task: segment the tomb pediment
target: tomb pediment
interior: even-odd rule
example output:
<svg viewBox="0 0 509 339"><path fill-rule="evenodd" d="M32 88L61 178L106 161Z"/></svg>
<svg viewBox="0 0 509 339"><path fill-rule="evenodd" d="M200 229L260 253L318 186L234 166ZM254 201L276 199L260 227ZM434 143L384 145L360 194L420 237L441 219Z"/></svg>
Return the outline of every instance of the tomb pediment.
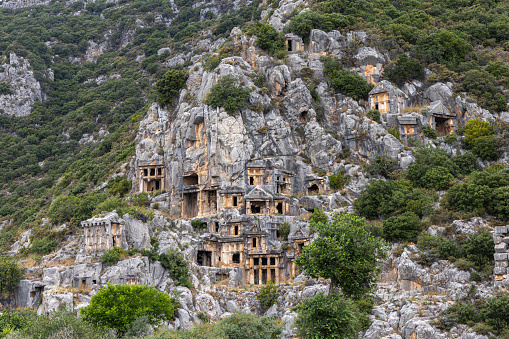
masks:
<svg viewBox="0 0 509 339"><path fill-rule="evenodd" d="M273 196L266 191L261 187L257 186L251 190L245 197L246 200L272 200Z"/></svg>

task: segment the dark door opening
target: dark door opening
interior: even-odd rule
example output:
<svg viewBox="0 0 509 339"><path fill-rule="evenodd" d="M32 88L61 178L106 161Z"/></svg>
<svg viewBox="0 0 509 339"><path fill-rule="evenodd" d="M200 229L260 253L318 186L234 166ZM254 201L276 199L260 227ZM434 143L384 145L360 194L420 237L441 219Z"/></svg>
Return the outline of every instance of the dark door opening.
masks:
<svg viewBox="0 0 509 339"><path fill-rule="evenodd" d="M255 269L254 272L254 284L257 285L259 284L259 270Z"/></svg>
<svg viewBox="0 0 509 339"><path fill-rule="evenodd" d="M211 261L212 257L212 255L211 251L204 251L198 250L197 257L197 264L200 266L206 266L210 267L212 263Z"/></svg>
<svg viewBox="0 0 509 339"><path fill-rule="evenodd" d="M249 177L249 185L252 185L250 186L254 185L254 177Z"/></svg>
<svg viewBox="0 0 509 339"><path fill-rule="evenodd" d="M150 168L150 176L155 176L155 168Z"/></svg>
<svg viewBox="0 0 509 339"><path fill-rule="evenodd" d="M270 270L271 274L271 278L272 282L274 282L275 284L276 280L276 270L274 269L272 269Z"/></svg>
<svg viewBox="0 0 509 339"><path fill-rule="evenodd" d="M253 264L254 266L258 266L259 264L259 258L253 258Z"/></svg>
<svg viewBox="0 0 509 339"><path fill-rule="evenodd" d="M318 194L319 192L319 187L315 184L314 184L309 187L308 188L308 193L309 195Z"/></svg>
<svg viewBox="0 0 509 339"><path fill-rule="evenodd" d="M292 40L287 40L287 42L288 52L292 52L293 51L292 46L293 48L292 44Z"/></svg>
<svg viewBox="0 0 509 339"><path fill-rule="evenodd" d="M452 127L449 123L450 121L451 120L447 118L435 117L435 121L436 129L438 136L445 136L453 132L453 128Z"/></svg>
<svg viewBox="0 0 509 339"><path fill-rule="evenodd" d="M267 269L262 269L262 284L265 284L267 281Z"/></svg>
<svg viewBox="0 0 509 339"><path fill-rule="evenodd" d="M236 264L240 263L240 254L238 253L236 253L232 255L232 262L234 263L238 263Z"/></svg>
<svg viewBox="0 0 509 339"><path fill-rule="evenodd" d="M281 202L276 205L277 211L279 214L283 214L283 205Z"/></svg>
<svg viewBox="0 0 509 339"><path fill-rule="evenodd" d="M237 235L235 236L239 235L239 228L236 224L236 226L234 226L234 235Z"/></svg>
<svg viewBox="0 0 509 339"><path fill-rule="evenodd" d="M256 248L257 246L257 238L252 238L252 247Z"/></svg>
<svg viewBox="0 0 509 339"><path fill-rule="evenodd" d="M218 233L219 231L219 223L217 220L215 223L215 232Z"/></svg>
<svg viewBox="0 0 509 339"><path fill-rule="evenodd" d="M233 205L235 208L238 204L238 199L235 195L233 198Z"/></svg>
<svg viewBox="0 0 509 339"><path fill-rule="evenodd" d="M270 260L270 265L272 266L276 264L276 258L275 257L271 257Z"/></svg>
<svg viewBox="0 0 509 339"><path fill-rule="evenodd" d="M266 257L262 257L262 266L266 266L267 264L267 258Z"/></svg>
<svg viewBox="0 0 509 339"><path fill-rule="evenodd" d="M299 114L299 121L303 123L308 121L308 111L304 111Z"/></svg>

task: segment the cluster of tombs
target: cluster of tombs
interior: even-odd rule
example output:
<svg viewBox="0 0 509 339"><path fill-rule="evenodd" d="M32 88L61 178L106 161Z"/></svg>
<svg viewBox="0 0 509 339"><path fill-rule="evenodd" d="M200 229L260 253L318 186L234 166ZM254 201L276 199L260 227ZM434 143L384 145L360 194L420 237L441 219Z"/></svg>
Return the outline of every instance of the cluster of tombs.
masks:
<svg viewBox="0 0 509 339"><path fill-rule="evenodd" d="M378 110L381 114L381 118L388 126L397 128L403 141L407 144L409 140L423 140L423 127L428 125L435 129L438 136L444 136L453 133L459 121L457 115L446 107L442 101L438 100L432 102L419 113L404 113L405 110L410 111L413 109L408 104L409 100L407 95L388 81L384 80L377 84L369 93L369 108Z"/></svg>
<svg viewBox="0 0 509 339"><path fill-rule="evenodd" d="M292 220L301 213L295 193L311 195L326 192L326 183L325 178L314 176L306 176L304 180L296 179L296 174L273 164L270 160L258 160L247 163L243 172L245 177L235 186L228 186L221 188L219 184L211 184L207 176L197 172L183 173L180 191L176 194L181 204L180 218L189 219L200 219L208 224L209 240L200 244L200 248L196 254L196 263L201 266L231 269L235 268L240 274L240 284L259 284L271 280L278 282L293 277L297 271L293 264L294 257L308 240L308 235L304 236L301 230L295 231L282 249L279 227L285 220ZM155 176L160 164L138 165L138 178L140 191L147 192L151 181L155 180L150 174L150 168L155 168ZM159 187L168 187L165 176L166 172L162 169Z"/></svg>

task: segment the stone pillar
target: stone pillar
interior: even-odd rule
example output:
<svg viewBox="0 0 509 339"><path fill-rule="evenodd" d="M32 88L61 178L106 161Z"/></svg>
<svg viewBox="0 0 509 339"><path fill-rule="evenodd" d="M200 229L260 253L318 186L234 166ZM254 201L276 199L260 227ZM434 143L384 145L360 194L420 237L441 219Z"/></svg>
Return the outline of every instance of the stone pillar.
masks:
<svg viewBox="0 0 509 339"><path fill-rule="evenodd" d="M509 261L508 263L509 253L508 245L509 243L509 225L507 226L501 226L495 227L494 235L495 251L494 257L495 261L494 273L495 275L495 285L501 285L509 286Z"/></svg>

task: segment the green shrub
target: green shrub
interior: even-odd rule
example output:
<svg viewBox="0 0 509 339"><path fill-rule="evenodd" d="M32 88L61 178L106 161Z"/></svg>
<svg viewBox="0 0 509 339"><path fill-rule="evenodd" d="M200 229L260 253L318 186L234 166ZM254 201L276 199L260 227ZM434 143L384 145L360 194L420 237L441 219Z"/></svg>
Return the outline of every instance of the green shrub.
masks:
<svg viewBox="0 0 509 339"><path fill-rule="evenodd" d="M471 234L465 244L461 248L462 251L466 259L476 264L478 268L490 263L493 261L494 249L494 243L493 236L487 231L482 233L476 234Z"/></svg>
<svg viewBox="0 0 509 339"><path fill-rule="evenodd" d="M454 266L461 270L467 271L475 267L475 264L472 262L464 258L460 258L454 262Z"/></svg>
<svg viewBox="0 0 509 339"><path fill-rule="evenodd" d="M357 320L352 310L352 305L338 294L333 294L328 298L324 293L318 293L315 297L303 300L302 304L294 308L298 312L298 316L295 322L300 338L306 339L323 338L354 338L357 334Z"/></svg>
<svg viewBox="0 0 509 339"><path fill-rule="evenodd" d="M453 176L448 169L440 166L436 166L426 171L426 172L422 178L423 184L424 182L424 187L429 188L433 188L437 190L444 190L449 187L449 183Z"/></svg>
<svg viewBox="0 0 509 339"><path fill-rule="evenodd" d="M428 138L435 139L437 138L437 133L435 129L434 129L429 125L425 125L422 130L423 130L423 132L424 136Z"/></svg>
<svg viewBox="0 0 509 339"><path fill-rule="evenodd" d="M127 255L127 253L124 249L120 247L114 246L114 247L110 249L106 252L102 254L101 259L101 263L106 265L110 265L115 264L123 257Z"/></svg>
<svg viewBox="0 0 509 339"><path fill-rule="evenodd" d="M32 317L25 328L20 331L23 338L37 339L46 338L68 338L72 335L72 338L109 339L113 339L117 338L114 331L109 331L106 329L102 329L95 326L96 322L87 320L77 316L72 312L65 309L61 309L48 315L41 315Z"/></svg>
<svg viewBox="0 0 509 339"><path fill-rule="evenodd" d="M452 258L457 258L459 255L459 249L455 242L451 239L449 239L442 241L439 245L439 258L443 260L446 260Z"/></svg>
<svg viewBox="0 0 509 339"><path fill-rule="evenodd" d="M469 151L465 153L465 154L452 157L451 159L458 169L458 173L461 174L467 175L474 171L476 169L477 163L477 157L470 151Z"/></svg>
<svg viewBox="0 0 509 339"><path fill-rule="evenodd" d="M166 269L168 269L168 273L174 281L176 285L179 285L187 287L191 287L190 278L189 264L185 259L182 253L175 250L168 250L168 252L159 255L159 260L162 266Z"/></svg>
<svg viewBox="0 0 509 339"><path fill-rule="evenodd" d="M370 84L360 76L348 70L344 69L338 69L336 70L329 71L329 77L332 88L337 92L347 96L349 96L357 100L363 99L367 99L369 93L374 86Z"/></svg>
<svg viewBox="0 0 509 339"><path fill-rule="evenodd" d="M3 81L1 82L0 83L0 95L8 95L13 93L8 84Z"/></svg>
<svg viewBox="0 0 509 339"><path fill-rule="evenodd" d="M370 109L366 114L366 116L372 120L377 122L380 123L380 117L381 115L379 110L375 109Z"/></svg>
<svg viewBox="0 0 509 339"><path fill-rule="evenodd" d="M146 314L135 318L132 323L128 324L126 331L123 338L142 338L153 333L153 330L150 324L149 318Z"/></svg>
<svg viewBox="0 0 509 339"><path fill-rule="evenodd" d="M132 182L130 179L129 182L125 176L117 176L108 182L107 186L109 194L114 196L117 195L121 197L122 197L129 192L131 188Z"/></svg>
<svg viewBox="0 0 509 339"><path fill-rule="evenodd" d="M361 194L359 198L354 201L354 207L361 216L371 220L377 219L380 214L381 216L381 209L384 203L390 200L395 190L395 186L393 182L381 180L372 180L366 188Z"/></svg>
<svg viewBox="0 0 509 339"><path fill-rule="evenodd" d="M286 241L288 240L288 237L290 233L290 226L288 222L285 222L279 226L279 233L280 237Z"/></svg>
<svg viewBox="0 0 509 339"><path fill-rule="evenodd" d="M204 229L207 228L207 223L201 221L203 220L199 219L194 219L192 220L191 221L191 226L196 230L200 229Z"/></svg>
<svg viewBox="0 0 509 339"><path fill-rule="evenodd" d="M50 253L55 249L59 242L58 240L52 240L48 238L44 238L40 239L35 239L32 243L30 247L30 252L33 253L41 255L46 255Z"/></svg>
<svg viewBox="0 0 509 339"><path fill-rule="evenodd" d="M11 332L18 331L23 331L27 327L29 323L33 318L37 317L36 311L26 308L21 309L8 309L4 310L0 317L0 338L4 338L7 331Z"/></svg>
<svg viewBox="0 0 509 339"><path fill-rule="evenodd" d="M60 223L69 222L72 218L75 210L79 204L80 200L78 197L70 195L72 196L61 196L53 200L48 213L50 218L52 222L57 224Z"/></svg>
<svg viewBox="0 0 509 339"><path fill-rule="evenodd" d="M416 238L419 233L421 229L419 218L415 213L411 212L406 212L400 216L395 216L391 217L383 222L383 230L384 236L387 240L410 239Z"/></svg>
<svg viewBox="0 0 509 339"><path fill-rule="evenodd" d="M463 39L459 37L455 34L446 30L441 30L441 31L420 37L417 42L417 48L424 56L425 60L429 63L433 63L433 62L451 65L455 65L463 60L473 49L471 45Z"/></svg>
<svg viewBox="0 0 509 339"><path fill-rule="evenodd" d="M279 319L270 317L259 317L253 314L238 312L239 313L234 313L229 317L223 319L216 324L225 339L277 339L282 332L284 326Z"/></svg>
<svg viewBox="0 0 509 339"><path fill-rule="evenodd" d="M483 185L478 185L473 182L467 182L467 183L455 185L448 190L446 197L447 202L453 207L462 212L473 212L484 211L489 201L492 190L489 186Z"/></svg>
<svg viewBox="0 0 509 339"><path fill-rule="evenodd" d="M325 224L329 222L329 218L327 214L321 209L314 209L314 210L311 215L309 221L310 219L310 225L316 225L319 223L323 223Z"/></svg>
<svg viewBox="0 0 509 339"><path fill-rule="evenodd" d="M509 186L502 187L496 188L493 192L491 199L491 209L496 216L501 220L509 220Z"/></svg>
<svg viewBox="0 0 509 339"><path fill-rule="evenodd" d="M451 315L457 322L461 324L465 324L470 321L475 322L479 322L479 317L478 312L474 306L470 303L466 303L458 301L448 308L444 313Z"/></svg>
<svg viewBox="0 0 509 339"><path fill-rule="evenodd" d="M211 91L207 94L206 103L214 108L223 107L228 114L233 115L235 111L247 105L250 94L251 91L247 88L241 87L238 84L238 80L228 75L222 77L216 85L212 86Z"/></svg>
<svg viewBox="0 0 509 339"><path fill-rule="evenodd" d="M164 74L162 78L156 84L156 88L158 95L158 100L160 105L164 106L172 104L174 100L178 97L180 91L185 85L188 74L182 70L171 69Z"/></svg>
<svg viewBox="0 0 509 339"><path fill-rule="evenodd" d="M262 306L266 309L270 308L273 305L278 302L277 301L278 295L277 291L277 287L271 280L264 285L260 287L258 297Z"/></svg>
<svg viewBox="0 0 509 339"><path fill-rule="evenodd" d="M292 18L288 27L289 31L301 37L305 42L309 42L311 29L319 29L328 32L332 30L347 26L353 24L354 18L340 14L329 14L312 11L306 11L298 15L297 15Z"/></svg>
<svg viewBox="0 0 509 339"><path fill-rule="evenodd" d="M497 138L491 135L477 138L474 143L472 150L473 152L484 160L494 161L498 159L499 155L497 153L499 143Z"/></svg>
<svg viewBox="0 0 509 339"><path fill-rule="evenodd" d="M478 103L485 107L495 110L502 108L503 111L506 107L498 107L498 100L501 96L505 100L500 88L496 83L495 77L489 73L483 70L472 69L466 72L461 85L463 90L472 94L476 97Z"/></svg>
<svg viewBox="0 0 509 339"><path fill-rule="evenodd" d="M470 281L478 282L482 281L482 277L476 272L472 272L470 275Z"/></svg>
<svg viewBox="0 0 509 339"><path fill-rule="evenodd" d="M445 137L445 143L450 144L448 145L455 146L457 143L457 135L455 133L451 133Z"/></svg>
<svg viewBox="0 0 509 339"><path fill-rule="evenodd" d="M263 49L265 51L269 54L273 56L277 53L282 51L286 51L286 39L284 33L278 31L272 26L258 21L255 25L255 34L258 39L257 43L259 48Z"/></svg>
<svg viewBox="0 0 509 339"><path fill-rule="evenodd" d="M19 267L15 261L9 256L2 255L0 258L0 294L9 293L14 292L18 287L21 279L23 275Z"/></svg>
<svg viewBox="0 0 509 339"><path fill-rule="evenodd" d="M424 76L425 74L423 64L415 60L410 60L406 54L401 54L394 62L384 69L387 79L401 87L405 83L411 80L424 80Z"/></svg>
<svg viewBox="0 0 509 339"><path fill-rule="evenodd" d="M108 284L107 286L100 289L97 294L92 297L90 305L80 310L84 320L97 324L98 326L115 329L122 333L126 331L129 325L133 323L135 319L141 316L147 316L149 324L155 325L162 321L174 320L177 306L164 292L160 292L154 286L140 285L116 285Z"/></svg>
<svg viewBox="0 0 509 339"><path fill-rule="evenodd" d="M146 207L150 206L150 200L147 192L142 192L141 193L135 194L131 199L132 204L136 206L142 207Z"/></svg>
<svg viewBox="0 0 509 339"><path fill-rule="evenodd" d="M463 129L463 134L466 145L472 147L474 146L476 140L481 137L493 135L494 133L494 129L492 125L482 120L478 119L469 120L465 125Z"/></svg>
<svg viewBox="0 0 509 339"><path fill-rule="evenodd" d="M509 77L509 68L500 62L491 62L485 67L485 71L493 75L496 79L500 79L504 77Z"/></svg>
<svg viewBox="0 0 509 339"><path fill-rule="evenodd" d="M206 71L211 72L215 70L220 63L222 59L221 58L219 55L209 55L204 61L204 66L206 70Z"/></svg>
<svg viewBox="0 0 509 339"><path fill-rule="evenodd" d="M481 320L498 332L508 327L509 323L509 298L505 295L499 297L495 297L488 300L484 306L480 311L480 316Z"/></svg>
<svg viewBox="0 0 509 339"><path fill-rule="evenodd" d="M344 185L348 183L350 179L350 175L344 175L340 173L336 173L336 174L328 176L328 178L330 186L333 190L337 190L341 189Z"/></svg>
<svg viewBox="0 0 509 339"><path fill-rule="evenodd" d="M381 175L386 178L388 178L390 174L397 170L399 167L397 160L393 159L385 154L380 154L370 159L370 160L366 167L369 173L373 175Z"/></svg>

